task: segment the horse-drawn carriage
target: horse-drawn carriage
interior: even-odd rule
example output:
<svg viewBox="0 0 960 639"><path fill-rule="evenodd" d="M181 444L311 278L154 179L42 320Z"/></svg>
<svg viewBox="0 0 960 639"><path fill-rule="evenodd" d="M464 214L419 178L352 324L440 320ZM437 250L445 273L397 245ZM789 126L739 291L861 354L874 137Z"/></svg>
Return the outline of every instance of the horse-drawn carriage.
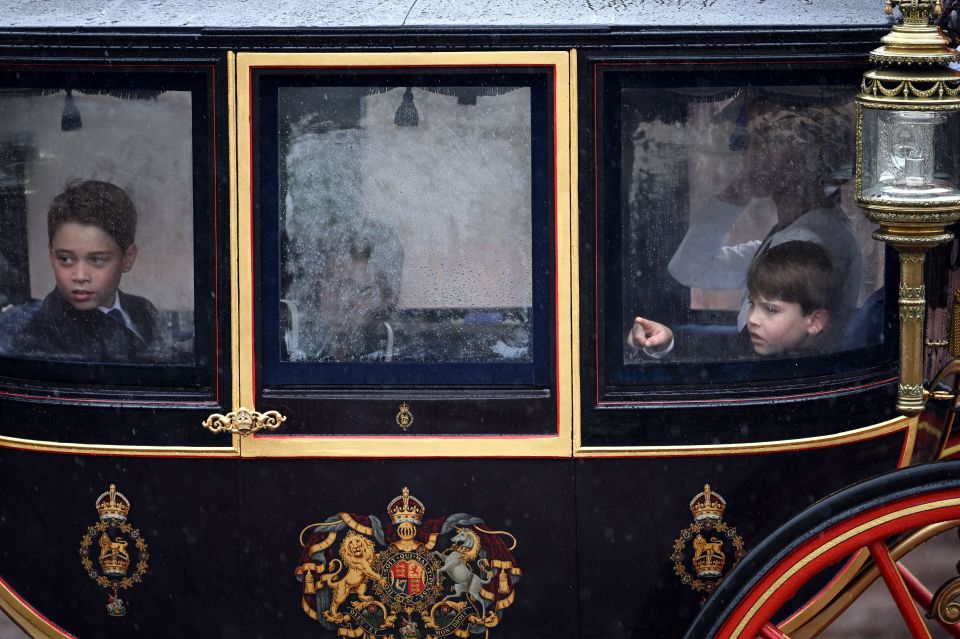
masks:
<svg viewBox="0 0 960 639"><path fill-rule="evenodd" d="M896 560L959 517L956 468L946 459L955 453L949 310L958 250L947 238L952 202L924 212L933 229L874 215L897 251L872 238L877 228L856 206L865 185L955 179L930 153L956 161L953 116L865 118L855 105L869 53L891 26L876 2L717 0L557 2L542 6L421 0L409 3L102 3L7 3L0 45L0 472L3 483L0 607L31 636L287 637L639 637L816 636L880 573L914 632L922 632ZM855 146L871 134L896 152L884 165L857 165ZM924 595L908 574L909 589L931 610L948 609L954 585Z"/></svg>

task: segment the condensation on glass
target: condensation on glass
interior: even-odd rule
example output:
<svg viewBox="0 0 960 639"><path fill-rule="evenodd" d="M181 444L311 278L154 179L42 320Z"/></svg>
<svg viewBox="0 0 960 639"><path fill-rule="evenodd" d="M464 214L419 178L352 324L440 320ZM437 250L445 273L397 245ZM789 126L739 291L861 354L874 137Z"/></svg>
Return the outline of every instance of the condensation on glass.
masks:
<svg viewBox="0 0 960 639"><path fill-rule="evenodd" d="M623 355L625 364L657 361L703 362L802 357L863 348L881 340L883 301L883 249L871 239L872 228L853 203L854 126L853 87L767 87L759 88L623 89L621 135L623 332L628 335L638 316L666 327L673 335L673 349L666 353L667 345L633 349L624 341Z"/></svg>
<svg viewBox="0 0 960 639"><path fill-rule="evenodd" d="M125 364L186 364L194 360L194 280L192 110L190 91L101 90L84 92L45 88L0 89L0 355L27 359ZM86 206L73 200L60 206L60 218L50 214L57 196L77 186L86 194ZM133 229L128 210L118 193L127 196L137 218ZM122 314L105 314L119 305ZM132 246L121 238L129 230Z"/></svg>
<svg viewBox="0 0 960 639"><path fill-rule="evenodd" d="M323 86L278 88L281 293L281 360L291 362L351 362L532 363L532 255L531 95L528 87L456 87Z"/></svg>

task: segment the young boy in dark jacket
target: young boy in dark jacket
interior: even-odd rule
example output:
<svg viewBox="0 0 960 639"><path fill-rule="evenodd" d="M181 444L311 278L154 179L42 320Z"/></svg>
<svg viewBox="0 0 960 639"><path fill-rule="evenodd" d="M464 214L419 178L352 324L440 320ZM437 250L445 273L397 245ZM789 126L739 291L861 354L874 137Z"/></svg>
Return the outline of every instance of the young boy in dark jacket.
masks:
<svg viewBox="0 0 960 639"><path fill-rule="evenodd" d="M17 340L21 355L30 357L88 362L127 363L152 363L166 359L161 345L158 310L145 298L120 292L119 286L123 274L131 270L138 254L135 239L137 214L133 203L123 190L110 183L90 180L72 184L54 199L48 212L49 255L56 281L56 289L47 295L38 311L25 326Z"/></svg>
<svg viewBox="0 0 960 639"><path fill-rule="evenodd" d="M831 353L837 351L845 318L836 309L843 282L839 281L827 250L815 242L794 240L771 246L755 257L748 269L747 284L749 310L743 336L749 340L753 353L762 357L790 357ZM627 345L633 350L643 350L647 355L659 359L670 353L675 345L673 331L666 325L638 316L627 336Z"/></svg>

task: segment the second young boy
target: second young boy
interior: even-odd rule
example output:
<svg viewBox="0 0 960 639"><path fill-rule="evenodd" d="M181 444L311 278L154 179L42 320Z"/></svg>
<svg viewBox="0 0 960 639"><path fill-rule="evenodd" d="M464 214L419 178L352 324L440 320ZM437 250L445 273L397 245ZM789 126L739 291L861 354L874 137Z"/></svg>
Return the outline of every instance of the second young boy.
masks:
<svg viewBox="0 0 960 639"><path fill-rule="evenodd" d="M753 353L762 357L778 357L828 353L836 350L843 322L836 309L840 286L827 251L820 245L807 241L790 241L769 247L752 261L747 274L749 309L744 335L750 342ZM646 354L656 358L665 357L673 348L674 332L666 325L638 316L627 337L627 345L634 350L642 349Z"/></svg>

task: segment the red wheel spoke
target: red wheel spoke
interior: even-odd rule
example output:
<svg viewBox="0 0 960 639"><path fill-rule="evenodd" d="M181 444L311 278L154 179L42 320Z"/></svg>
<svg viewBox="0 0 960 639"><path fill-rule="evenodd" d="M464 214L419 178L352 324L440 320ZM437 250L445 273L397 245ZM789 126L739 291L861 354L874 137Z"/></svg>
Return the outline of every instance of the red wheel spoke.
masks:
<svg viewBox="0 0 960 639"><path fill-rule="evenodd" d="M760 629L760 636L764 639L790 639L789 636L784 633L776 626L768 622Z"/></svg>
<svg viewBox="0 0 960 639"><path fill-rule="evenodd" d="M922 607L928 614L932 608L933 596L930 592L903 564L898 562L896 566L908 590L912 596ZM960 639L960 624L951 624L945 623L937 619L938 624L942 627L953 637Z"/></svg>
<svg viewBox="0 0 960 639"><path fill-rule="evenodd" d="M922 618L895 565L885 544L881 539L870 543L868 547L871 555L912 636L916 639L932 639L929 631Z"/></svg>

